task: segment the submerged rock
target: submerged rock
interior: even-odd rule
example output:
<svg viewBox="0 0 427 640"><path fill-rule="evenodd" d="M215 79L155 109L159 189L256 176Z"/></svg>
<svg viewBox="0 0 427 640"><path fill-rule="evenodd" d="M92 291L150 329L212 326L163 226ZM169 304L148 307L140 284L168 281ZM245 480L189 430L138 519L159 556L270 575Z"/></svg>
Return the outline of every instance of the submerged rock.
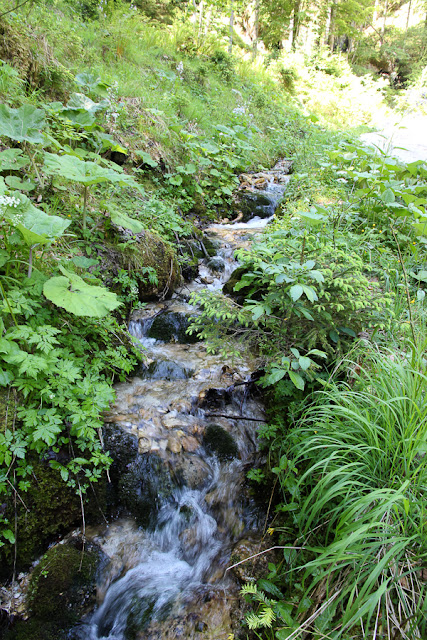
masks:
<svg viewBox="0 0 427 640"><path fill-rule="evenodd" d="M166 342L178 342L182 344L192 344L197 342L198 338L196 334L190 335L186 333L191 319L190 316L178 312L170 311L159 314L155 317L147 333L147 337Z"/></svg>
<svg viewBox="0 0 427 640"><path fill-rule="evenodd" d="M239 454L237 445L233 438L221 425L211 424L206 428L203 441L204 446L209 453L216 454L221 459L228 459L237 458Z"/></svg>
<svg viewBox="0 0 427 640"><path fill-rule="evenodd" d="M163 460L156 454L148 454L139 455L129 466L129 470L119 479L119 496L121 504L135 517L138 524L146 528L154 525L156 516L162 504L166 498L172 495L174 484L168 468Z"/></svg>

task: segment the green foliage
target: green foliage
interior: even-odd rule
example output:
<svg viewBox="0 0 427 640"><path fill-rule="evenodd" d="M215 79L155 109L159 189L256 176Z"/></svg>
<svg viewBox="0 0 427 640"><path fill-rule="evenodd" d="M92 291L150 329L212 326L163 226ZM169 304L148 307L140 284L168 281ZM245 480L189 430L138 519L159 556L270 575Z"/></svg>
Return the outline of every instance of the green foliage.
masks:
<svg viewBox="0 0 427 640"><path fill-rule="evenodd" d="M33 105L25 104L17 109L11 108L4 104L0 105L0 134L19 142L40 143L44 141L41 132L45 125L45 118L43 110L35 108Z"/></svg>
<svg viewBox="0 0 427 640"><path fill-rule="evenodd" d="M245 272L234 288L235 292L246 291L242 304L213 293L204 293L194 296L194 301L202 306L202 314L194 319L192 328L199 336L212 341L216 348L226 336L239 337L248 347L257 349L268 369L262 381L267 385L276 383L287 375L298 389L304 389L305 381L315 379L323 359L335 355L364 328L385 329L390 323L390 314L386 310L390 305L391 297L381 293L377 284L369 281L365 274L366 266L360 256L349 248L351 240L342 238L331 240L326 234L276 230L252 245L250 250L236 252Z"/></svg>
<svg viewBox="0 0 427 640"><path fill-rule="evenodd" d="M427 558L424 530L424 496L427 474L424 452L426 439L427 417L424 399L427 382L424 357L414 350L404 362L395 361L391 354L370 353L363 365L350 363L351 384L335 383L316 394L314 403L303 409L300 419L290 433L279 435L281 451L291 460L277 469L282 489L282 501L278 510L289 514L293 541L297 530L297 546L303 548L293 556L292 567L296 581L302 585L302 598L313 604L308 612L299 618L300 625L309 614L318 633L328 625L334 625L336 638L346 637L348 630L358 628L373 629L380 615L391 631L396 627L405 628L408 637L425 635L425 600L419 573ZM321 606L314 599L319 585L328 583L328 594ZM298 613L295 603L293 611Z"/></svg>
<svg viewBox="0 0 427 640"><path fill-rule="evenodd" d="M46 298L52 301L56 305L63 308L77 316L92 317L103 317L118 307L120 303L115 294L109 291L105 288L87 284L82 278L60 266L63 276L53 277L46 281L43 287L43 292Z"/></svg>

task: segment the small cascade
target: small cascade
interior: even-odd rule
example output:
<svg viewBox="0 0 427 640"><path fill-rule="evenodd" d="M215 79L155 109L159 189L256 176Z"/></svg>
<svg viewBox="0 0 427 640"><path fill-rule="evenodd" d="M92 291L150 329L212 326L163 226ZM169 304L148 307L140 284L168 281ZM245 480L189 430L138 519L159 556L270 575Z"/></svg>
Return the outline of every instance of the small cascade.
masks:
<svg viewBox="0 0 427 640"><path fill-rule="evenodd" d="M262 405L251 389L251 373L256 366L249 357L232 363L207 352L204 345L186 334L190 318L198 311L188 303L189 295L204 288L221 289L238 265L233 254L237 248L248 246L255 234L267 224L284 192L286 180L277 178L279 170L274 169L262 191L269 194L269 203L262 216L234 224L213 225L205 231L220 245L216 257L201 261L197 278L165 303L152 303L133 315L129 330L145 348L146 361L139 374L129 382L116 385L116 404L105 417L106 423L134 443L120 482L124 507L133 515L86 533L90 541L98 545L109 559L98 584L98 608L71 631L70 640L167 640L179 637L188 639L225 640L233 631L231 609L237 603L238 583L227 569L234 549L245 539L258 540L264 516L254 503L246 487L245 476L257 453L256 430L265 419Z"/></svg>

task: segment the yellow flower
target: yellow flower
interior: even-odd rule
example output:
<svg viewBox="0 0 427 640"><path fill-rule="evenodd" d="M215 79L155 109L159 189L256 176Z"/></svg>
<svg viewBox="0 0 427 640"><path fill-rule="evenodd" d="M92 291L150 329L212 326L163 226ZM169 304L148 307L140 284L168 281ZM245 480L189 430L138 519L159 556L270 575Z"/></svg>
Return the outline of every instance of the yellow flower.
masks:
<svg viewBox="0 0 427 640"><path fill-rule="evenodd" d="M271 535L274 533L275 529L271 527L267 529L267 532L270 536Z"/></svg>
<svg viewBox="0 0 427 640"><path fill-rule="evenodd" d="M374 222L372 226L375 227L376 225Z"/></svg>
<svg viewBox="0 0 427 640"><path fill-rule="evenodd" d="M412 304L414 304L415 303L415 299L414 299L409 302Z"/></svg>

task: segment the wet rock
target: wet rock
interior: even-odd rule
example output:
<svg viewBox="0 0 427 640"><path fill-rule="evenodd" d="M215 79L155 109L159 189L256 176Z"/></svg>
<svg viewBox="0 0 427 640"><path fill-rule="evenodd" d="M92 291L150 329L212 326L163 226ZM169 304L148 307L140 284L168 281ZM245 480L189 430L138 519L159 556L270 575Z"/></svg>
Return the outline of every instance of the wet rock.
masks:
<svg viewBox="0 0 427 640"><path fill-rule="evenodd" d="M271 217L275 213L277 206L277 198L274 198L265 192L244 192L238 204L238 209L243 214L242 218L245 223L254 217L267 218Z"/></svg>
<svg viewBox="0 0 427 640"><path fill-rule="evenodd" d="M217 256L212 258L207 262L207 267L211 270L213 271L222 273L225 269L225 262L222 257Z"/></svg>
<svg viewBox="0 0 427 640"><path fill-rule="evenodd" d="M121 504L133 515L141 526L148 528L155 523L155 517L159 510L163 501L172 494L174 485L168 468L163 460L158 455L148 453L138 457L129 467L128 471L119 479L119 496Z"/></svg>
<svg viewBox="0 0 427 640"><path fill-rule="evenodd" d="M185 451L189 452L193 452L197 450L200 446L200 444L197 439L193 436L184 436L181 441L182 447Z"/></svg>
<svg viewBox="0 0 427 640"><path fill-rule="evenodd" d="M144 379L163 380L162 379L168 380L187 379L193 375L193 370L185 367L181 364L176 362L165 360L151 362L142 372L141 377Z"/></svg>
<svg viewBox="0 0 427 640"><path fill-rule="evenodd" d="M167 447L171 452L176 454L180 453L182 449L182 445L179 439L180 438L178 438L174 436L170 436L168 439L167 443Z"/></svg>
<svg viewBox="0 0 427 640"><path fill-rule="evenodd" d="M234 290L235 285L240 281L242 277L248 271L248 267L239 267L231 273L229 280L223 285L222 290L224 294L229 295L235 298L244 298L249 295L250 287L245 287L236 292Z"/></svg>
<svg viewBox="0 0 427 640"><path fill-rule="evenodd" d="M153 622L141 633L136 636L137 640L227 640L231 637L236 637L240 626L239 597L236 589L217 589L211 586L205 586L194 595L191 602L187 603L186 612L181 615L175 615L172 619L168 618L165 622Z"/></svg>
<svg viewBox="0 0 427 640"><path fill-rule="evenodd" d="M96 579L98 571L108 560L96 545L87 542L83 551L80 537L50 548L31 574L27 599L31 614L28 621L19 622L6 637L11 640L61 640L69 637L67 629L92 608L96 601Z"/></svg>
<svg viewBox="0 0 427 640"><path fill-rule="evenodd" d="M212 410L219 410L224 409L226 405L230 403L232 399L231 393L225 389L209 388L211 389L204 390L199 394L198 401L198 407L209 411Z"/></svg>
<svg viewBox="0 0 427 640"><path fill-rule="evenodd" d="M238 448L236 443L230 434L222 427L216 424L211 424L206 428L203 440L203 444L208 452L216 455L221 459L230 459L238 457Z"/></svg>
<svg viewBox="0 0 427 640"><path fill-rule="evenodd" d="M280 561L280 551L276 550L270 549L274 544L270 539L250 538L246 538L240 540L233 549L230 559L229 566L236 565L231 570L232 573L242 584L268 574L268 564L272 562L276 563Z"/></svg>
<svg viewBox="0 0 427 640"><path fill-rule="evenodd" d="M181 313L171 311L169 312L161 313L155 317L147 333L147 337L166 342L178 342L184 344L191 344L196 343L198 339L196 334L188 335L186 332L189 326L190 321L190 317Z"/></svg>
<svg viewBox="0 0 427 640"><path fill-rule="evenodd" d="M193 455L184 455L179 460L174 470L175 474L179 481L193 489L199 489L205 485L207 481L209 481L212 476L212 471L208 464L205 461L198 457Z"/></svg>

